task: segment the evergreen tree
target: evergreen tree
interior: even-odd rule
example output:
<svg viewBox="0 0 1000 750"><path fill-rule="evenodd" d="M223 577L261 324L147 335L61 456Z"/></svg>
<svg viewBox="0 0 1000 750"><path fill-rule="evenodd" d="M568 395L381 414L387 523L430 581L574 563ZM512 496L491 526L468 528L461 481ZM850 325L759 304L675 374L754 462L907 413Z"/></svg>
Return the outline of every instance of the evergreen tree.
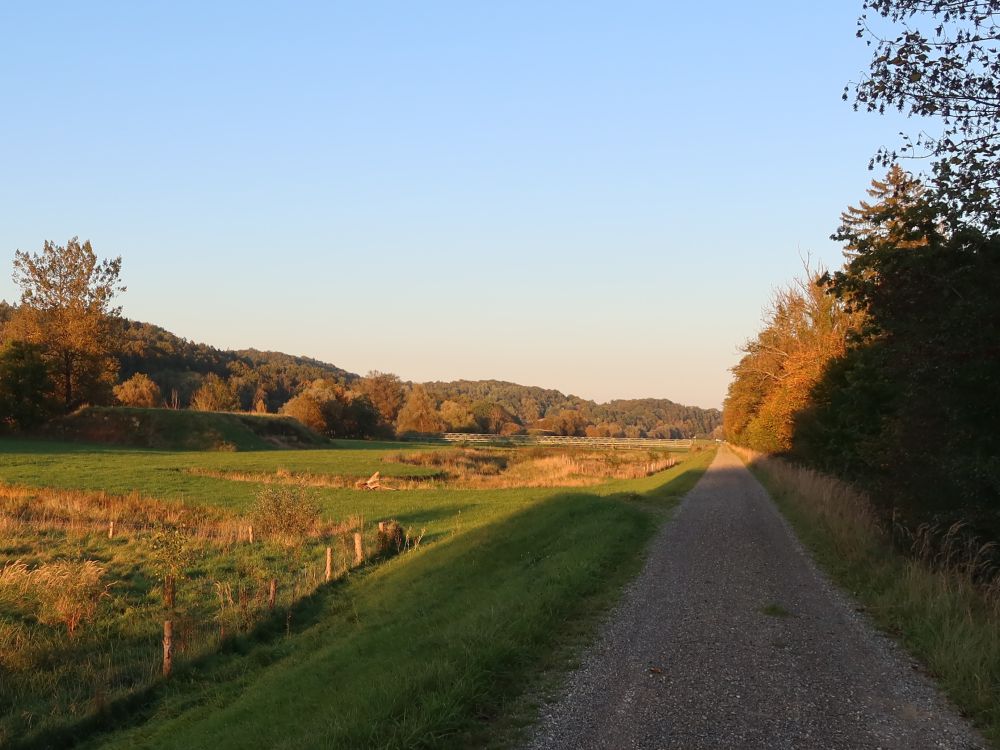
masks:
<svg viewBox="0 0 1000 750"><path fill-rule="evenodd" d="M16 429L30 429L40 424L52 415L54 405L49 396L52 385L40 347L21 341L11 341L0 350L0 426Z"/></svg>

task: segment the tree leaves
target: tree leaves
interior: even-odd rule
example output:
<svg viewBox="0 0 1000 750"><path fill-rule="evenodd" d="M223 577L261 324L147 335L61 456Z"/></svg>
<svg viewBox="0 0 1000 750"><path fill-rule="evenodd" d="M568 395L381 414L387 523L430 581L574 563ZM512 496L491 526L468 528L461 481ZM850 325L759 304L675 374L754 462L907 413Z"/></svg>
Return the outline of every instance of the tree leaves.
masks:
<svg viewBox="0 0 1000 750"><path fill-rule="evenodd" d="M900 149L880 148L869 166L890 166L898 156L928 161L936 188L950 209L989 230L1000 230L1000 92L996 83L1000 78L1000 0L864 0L856 34L874 48L868 74L854 86L854 108L883 114L888 107L908 115L938 120L936 134L923 129ZM870 25L867 11L872 11L886 21L903 27L897 36L876 34Z"/></svg>

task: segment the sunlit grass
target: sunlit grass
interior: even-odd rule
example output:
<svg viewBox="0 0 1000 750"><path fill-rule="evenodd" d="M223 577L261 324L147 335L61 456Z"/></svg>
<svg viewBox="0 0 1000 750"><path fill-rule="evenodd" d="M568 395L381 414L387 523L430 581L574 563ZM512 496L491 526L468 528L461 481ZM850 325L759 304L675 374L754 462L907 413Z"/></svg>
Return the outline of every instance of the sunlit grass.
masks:
<svg viewBox="0 0 1000 750"><path fill-rule="evenodd" d="M321 508L322 524L294 546L260 536L250 545L246 531L255 497L267 485L196 475L191 470L367 476L375 470L402 477L436 472L436 468L386 462L401 446L346 443L332 450L212 454L93 449L0 440L0 481L18 483L0 490L0 561L20 560L32 569L60 560L95 560L112 588L71 640L58 626L39 623L31 611L0 604L0 653L17 655L7 666L31 678L4 682L3 706L17 706L0 719L5 740L60 745L70 733L83 735L109 725L138 722L134 732L101 738L98 743L204 746L210 740L231 747L279 741L289 746L450 746L454 738L473 738L511 712L510 706L574 633L577 637L637 565L662 512L694 484L712 454L693 452L682 465L638 479L613 479L583 491L552 488L448 489L413 492L366 492L345 488L308 488ZM184 528L197 550L178 581L174 616L181 638L175 675L166 683L159 679L164 559L156 540L161 527ZM422 544L395 560L352 572L352 530L364 522L366 555L373 553L378 519L397 518ZM333 546L336 584L322 586L325 546ZM278 599L273 613L266 602L269 579L278 579ZM117 523L113 539L106 533L111 519Z"/></svg>

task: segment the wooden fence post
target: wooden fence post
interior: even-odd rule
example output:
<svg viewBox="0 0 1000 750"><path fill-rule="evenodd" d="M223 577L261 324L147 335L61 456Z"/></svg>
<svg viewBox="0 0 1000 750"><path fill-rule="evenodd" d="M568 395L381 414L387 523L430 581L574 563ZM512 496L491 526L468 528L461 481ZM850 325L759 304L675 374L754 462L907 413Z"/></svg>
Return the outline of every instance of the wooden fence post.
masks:
<svg viewBox="0 0 1000 750"><path fill-rule="evenodd" d="M175 578L172 574L165 575L163 592L164 594L164 603L167 608L173 608L175 604Z"/></svg>
<svg viewBox="0 0 1000 750"><path fill-rule="evenodd" d="M171 673L172 669L173 645L173 625L171 620L165 620L163 628L163 659L162 672L164 677L168 677Z"/></svg>
<svg viewBox="0 0 1000 750"><path fill-rule="evenodd" d="M268 597L268 605L270 610L274 609L275 605L277 589L277 579L273 578L270 581Z"/></svg>
<svg viewBox="0 0 1000 750"><path fill-rule="evenodd" d="M325 580L330 582L332 575L332 547L327 546L325 556Z"/></svg>
<svg viewBox="0 0 1000 750"><path fill-rule="evenodd" d="M362 534L359 532L355 532L354 535L355 559L355 565L361 565L364 559L364 555L362 541Z"/></svg>

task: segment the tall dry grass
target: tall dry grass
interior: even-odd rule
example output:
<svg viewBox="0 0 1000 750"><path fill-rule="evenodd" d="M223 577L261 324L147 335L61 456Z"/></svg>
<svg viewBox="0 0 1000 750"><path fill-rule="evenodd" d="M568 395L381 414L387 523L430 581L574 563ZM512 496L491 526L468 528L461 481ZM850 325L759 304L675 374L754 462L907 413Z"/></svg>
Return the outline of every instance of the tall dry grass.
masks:
<svg viewBox="0 0 1000 750"><path fill-rule="evenodd" d="M882 520L866 495L842 481L805 467L741 447L731 446L763 482L807 546L836 581L864 604L878 626L895 636L930 670L952 700L975 721L992 742L1000 747L1000 585L994 544L983 544L964 532L962 523L943 528L925 524L910 530L897 519Z"/></svg>
<svg viewBox="0 0 1000 750"><path fill-rule="evenodd" d="M491 489L525 487L571 487L595 485L605 481L635 479L650 476L675 466L677 462L671 455L656 451L640 452L590 451L539 448L510 450L461 448L391 455L386 460L418 466L434 467L439 470L442 483L446 486L473 489Z"/></svg>
<svg viewBox="0 0 1000 750"><path fill-rule="evenodd" d="M239 538L240 531L236 516L217 508L162 501L134 492L124 496L103 492L0 485L0 531L13 532L20 529L59 529L78 535L108 530L111 522L115 523L116 533L143 532L162 527L186 528L193 536L215 539Z"/></svg>
<svg viewBox="0 0 1000 750"><path fill-rule="evenodd" d="M382 488L394 490L478 489L537 488L592 486L610 480L624 480L648 477L677 465L676 459L659 451L640 452L590 451L539 448L510 450L475 448L455 448L442 450L392 454L382 459L386 462L438 469L435 473L425 476L381 477ZM369 478L360 476L295 473L280 469L274 472L245 472L190 468L189 473L225 480L272 485L343 489L356 488Z"/></svg>
<svg viewBox="0 0 1000 750"><path fill-rule="evenodd" d="M292 472L282 469L272 472L225 471L194 467L187 470L190 474L229 481L268 485L279 485L310 488L355 489L371 476L333 475L319 474L304 472ZM439 477L382 477L382 483L392 489L409 490L439 488L435 482Z"/></svg>
<svg viewBox="0 0 1000 750"><path fill-rule="evenodd" d="M291 628L294 606L325 583L326 546L331 548L331 579L338 580L355 567L355 533L360 531L365 561L398 553L419 543L392 521L379 527L354 516L337 523L321 519L317 508L294 488L266 489L246 517L227 510L160 501L144 496L0 486L0 539L7 561L0 560L0 705L17 707L17 712L0 712L0 748L44 730L55 731L103 711L109 703L144 689L159 679L163 620L171 619L175 628L175 669L217 651L234 637L249 637L279 616L282 628ZM176 583L176 601L169 603L166 594ZM253 544L248 537L250 524L256 524ZM275 599L270 596L271 580L277 582ZM114 536L109 538L110 521L115 521Z"/></svg>
<svg viewBox="0 0 1000 750"><path fill-rule="evenodd" d="M73 637L81 623L91 620L95 616L100 600L108 596L108 590L112 584L105 581L106 569L93 560L75 561L59 560L32 568L22 561L17 560L4 564L0 572L0 604L5 604L9 611L16 607L29 610L41 624L65 626L67 634Z"/></svg>
<svg viewBox="0 0 1000 750"><path fill-rule="evenodd" d="M244 515L223 508L185 503L180 501L163 501L135 492L121 496L104 492L42 488L0 484L0 533L35 532L46 530L58 530L77 537L112 531L109 525L114 522L114 536L150 535L163 530L182 530L185 536L230 545L247 541L254 518L254 514ZM317 539L341 535L356 525L356 519L348 519L342 522L322 522L318 517L296 539ZM268 530L262 527L255 531L258 540ZM287 534L281 537L287 542Z"/></svg>

